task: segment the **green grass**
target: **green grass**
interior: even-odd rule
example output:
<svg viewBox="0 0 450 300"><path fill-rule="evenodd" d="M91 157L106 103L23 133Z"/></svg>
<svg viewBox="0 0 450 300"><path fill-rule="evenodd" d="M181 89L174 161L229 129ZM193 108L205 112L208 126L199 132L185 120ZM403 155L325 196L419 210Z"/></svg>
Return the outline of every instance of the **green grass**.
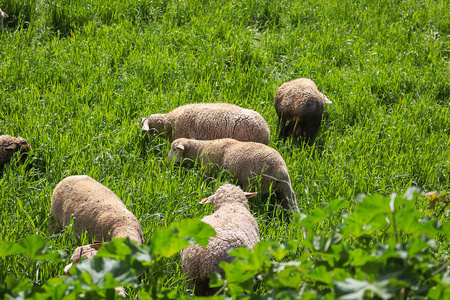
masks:
<svg viewBox="0 0 450 300"><path fill-rule="evenodd" d="M0 240L19 241L31 233L45 236L52 248L71 252L79 243L71 232L52 235L48 230L51 194L57 183L68 175L87 174L114 191L141 222L146 240L173 221L201 217L212 212L212 207L200 207L198 201L214 192L227 178L205 180L199 168L181 168L167 162L168 142L155 138L146 143L140 133L140 119L150 114L167 112L182 104L198 102L229 102L260 112L272 128L270 146L280 151L288 166L302 211L306 214L334 199L341 198L351 201L359 194L402 192L414 184L426 191L449 189L450 73L450 7L446 1L282 1L225 1L219 5L214 2L197 0L185 1L110 1L107 7L101 1L17 1L5 0L0 6L10 17L0 38L0 133L21 136L29 141L34 151L24 166L17 163L17 156L3 171L0 178ZM275 135L277 120L273 104L274 92L282 83L299 77L310 77L334 104L328 106L329 117L325 119L314 144L303 148L279 141ZM266 197L258 197L258 204L251 207L258 219L262 240L299 239L301 232L299 225L281 218L278 207L274 211ZM62 273L63 264L46 264L29 266L16 257L0 259L0 285L7 275L17 276L24 273L38 284ZM173 279L167 284L182 294L185 288L178 258L168 261L167 274Z"/></svg>

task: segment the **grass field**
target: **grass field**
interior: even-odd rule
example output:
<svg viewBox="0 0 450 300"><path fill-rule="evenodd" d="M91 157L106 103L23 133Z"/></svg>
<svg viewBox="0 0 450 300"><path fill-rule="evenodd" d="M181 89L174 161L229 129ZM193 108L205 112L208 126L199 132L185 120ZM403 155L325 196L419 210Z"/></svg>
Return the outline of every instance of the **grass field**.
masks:
<svg viewBox="0 0 450 300"><path fill-rule="evenodd" d="M188 218L199 219L214 209L197 205L199 200L213 193L228 178L204 179L199 168L182 168L167 162L169 143L158 137L145 141L141 134L140 119L154 113L165 113L182 104L200 102L227 102L258 111L268 121L271 131L270 146L278 150L286 161L302 212L306 215L336 198L347 199L352 205L359 194L404 192L409 186L419 186L423 191L450 190L450 149L450 5L444 0L384 1L319 1L253 0L216 2L197 0L176 1L126 0L99 1L3 0L0 6L9 16L0 37L0 133L23 137L28 140L33 149L25 164L19 164L16 156L0 176L0 240L16 242L33 233L43 236L53 248L70 253L79 243L71 232L52 235L48 228L51 196L55 185L68 175L87 174L114 191L140 220L146 240L172 222ZM282 83L300 77L310 77L333 103L327 106L328 114L314 143L304 147L279 140L276 135L277 119L273 105L274 92ZM301 226L283 218L278 207L272 208L273 200L260 196L251 207L259 223L262 240L301 239ZM47 263L28 266L15 256L0 259L0 285L7 276L25 275L39 284L61 273L64 265ZM168 285L182 294L185 288L178 255L167 261Z"/></svg>

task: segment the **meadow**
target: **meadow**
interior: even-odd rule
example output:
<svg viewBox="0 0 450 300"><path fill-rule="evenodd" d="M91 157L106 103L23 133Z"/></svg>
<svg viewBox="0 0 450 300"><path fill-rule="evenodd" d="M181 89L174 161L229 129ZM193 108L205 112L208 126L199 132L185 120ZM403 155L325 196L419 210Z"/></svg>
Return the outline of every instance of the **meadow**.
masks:
<svg viewBox="0 0 450 300"><path fill-rule="evenodd" d="M366 215L356 208L365 194L382 203L393 193L409 195L409 187L417 187L423 192L450 190L450 149L450 7L445 0L322 1L250 0L239 1L169 0L112 0L107 2L96 0L2 0L0 6L9 16L0 37L0 133L24 137L34 148L23 165L16 156L0 175L0 241L18 243L33 234L42 237L50 249L70 253L81 243L70 229L54 235L49 230L50 199L54 188L64 177L79 174L89 175L115 192L140 221L148 247L157 232L185 219L200 219L214 209L197 204L230 179L224 172L216 178L204 178L201 168L181 167L167 161L169 142L157 137L145 138L141 132L141 119L153 113L165 113L180 105L198 102L227 102L258 111L268 121L271 131L270 146L278 150L286 161L303 216L289 218L275 203L275 197L258 196L251 209L258 221L262 242L301 243L281 259L306 263L304 248L311 244L302 244L302 227L317 235L329 236L352 213L363 220L378 211L365 210ZM282 83L300 77L311 78L333 103L327 106L327 113L315 142L303 146L276 138L277 118L273 104L274 93ZM0 255L0 287L8 286L8 278L24 278L38 287L61 273L67 260L30 263L25 256ZM428 258L448 272L440 282L450 291L448 263L448 211L444 200L431 211L428 198L416 194L414 207L409 207L411 215L432 216L444 225L433 237L437 245ZM178 253L161 261L159 270L164 278L162 285L180 296L189 296ZM368 251L386 240L385 223L378 223L380 234L366 231L367 238L384 237L360 247ZM139 278L147 285L152 285L152 273L148 270ZM254 292L262 297L271 289L260 283ZM343 239L356 248L361 245L347 233ZM413 233L391 235L407 243ZM312 285L312 291L326 296L326 288ZM326 213L313 220L310 227L304 221L321 211ZM346 201L347 205L329 206L335 201Z"/></svg>

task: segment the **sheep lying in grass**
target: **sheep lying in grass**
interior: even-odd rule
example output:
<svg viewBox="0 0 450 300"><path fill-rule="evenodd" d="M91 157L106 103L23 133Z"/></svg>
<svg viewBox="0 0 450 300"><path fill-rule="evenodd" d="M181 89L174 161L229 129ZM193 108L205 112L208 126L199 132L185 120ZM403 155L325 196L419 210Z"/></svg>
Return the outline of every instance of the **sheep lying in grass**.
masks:
<svg viewBox="0 0 450 300"><path fill-rule="evenodd" d="M11 159L15 152L20 151L21 155L22 155L22 159L26 157L25 153L29 151L31 148L27 141L20 137L13 137L9 135L0 135L0 169Z"/></svg>
<svg viewBox="0 0 450 300"><path fill-rule="evenodd" d="M182 268L187 278L191 280L195 287L195 294L199 296L204 295L213 295L217 290L209 287L209 277L212 272L218 272L224 277L224 271L219 267L219 263L223 261L231 263L234 258L228 254L230 249L240 247L245 247L252 248L260 241L258 224L253 216L250 212L246 198L255 195L255 193L245 193L238 187L230 184L226 184L217 189L214 195L202 200L200 203L204 204L213 202L215 207L215 212L211 215L205 216L201 221L210 225L216 230L216 236L209 239L207 247L205 248L198 244L191 245L181 251Z"/></svg>
<svg viewBox="0 0 450 300"><path fill-rule="evenodd" d="M4 26L3 19L9 17L7 14L0 9L0 33L3 30Z"/></svg>
<svg viewBox="0 0 450 300"><path fill-rule="evenodd" d="M262 194L269 192L271 183L283 207L296 212L300 211L297 203L295 194L292 188L287 166L280 154L274 149L268 146L258 143L250 142L242 142L232 139L222 139L207 141L203 141L182 138L176 140L171 144L171 148L169 154L169 161L181 162L184 157L196 161L203 165L208 164L207 173L216 166L222 166L232 174L237 180L239 185L246 190L255 185L255 176L263 175L260 181L261 189Z"/></svg>
<svg viewBox="0 0 450 300"><path fill-rule="evenodd" d="M128 237L137 244L140 245L144 243L142 230L137 218L128 210L124 204L113 192L103 185L90 177L85 175L77 175L65 178L55 187L51 201L51 214L59 226L65 227L70 224L71 216L74 215L74 230L79 236L86 230L89 238L93 241L108 241L115 237L125 238Z"/></svg>
<svg viewBox="0 0 450 300"><path fill-rule="evenodd" d="M267 144L269 144L270 130L266 121L260 114L253 110L242 108L233 104L221 103L198 103L194 104L188 104L177 108L166 114L153 114L143 120L142 132L152 132L159 133L171 142L178 138L189 138L201 140L210 140L224 138L231 138L242 141L252 141Z"/></svg>
<svg viewBox="0 0 450 300"><path fill-rule="evenodd" d="M312 80L305 78L300 78L289 82L283 83L278 89L275 94L275 98L274 102L276 111L279 119L279 136L284 139L288 137L292 137L296 139L303 136L306 141L314 139L318 131L322 121L322 115L325 109L325 104L331 102L328 98L319 91Z"/></svg>

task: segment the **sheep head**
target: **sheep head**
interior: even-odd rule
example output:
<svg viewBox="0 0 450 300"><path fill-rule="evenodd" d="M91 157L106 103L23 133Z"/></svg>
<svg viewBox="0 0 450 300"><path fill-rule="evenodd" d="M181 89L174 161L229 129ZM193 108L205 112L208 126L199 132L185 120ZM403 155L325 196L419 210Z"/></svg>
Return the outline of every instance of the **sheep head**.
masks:
<svg viewBox="0 0 450 300"><path fill-rule="evenodd" d="M252 193L248 192L244 192L240 187L230 184L224 184L216 190L215 194L214 194L207 198L202 199L199 203L201 204L214 203L216 210L225 204L234 203L239 203L243 204L248 207L247 198L253 197L258 193L254 192Z"/></svg>
<svg viewBox="0 0 450 300"><path fill-rule="evenodd" d="M154 135L160 135L164 138L167 138L166 129L167 114L153 114L148 117L142 119L142 132L144 133L148 133Z"/></svg>

